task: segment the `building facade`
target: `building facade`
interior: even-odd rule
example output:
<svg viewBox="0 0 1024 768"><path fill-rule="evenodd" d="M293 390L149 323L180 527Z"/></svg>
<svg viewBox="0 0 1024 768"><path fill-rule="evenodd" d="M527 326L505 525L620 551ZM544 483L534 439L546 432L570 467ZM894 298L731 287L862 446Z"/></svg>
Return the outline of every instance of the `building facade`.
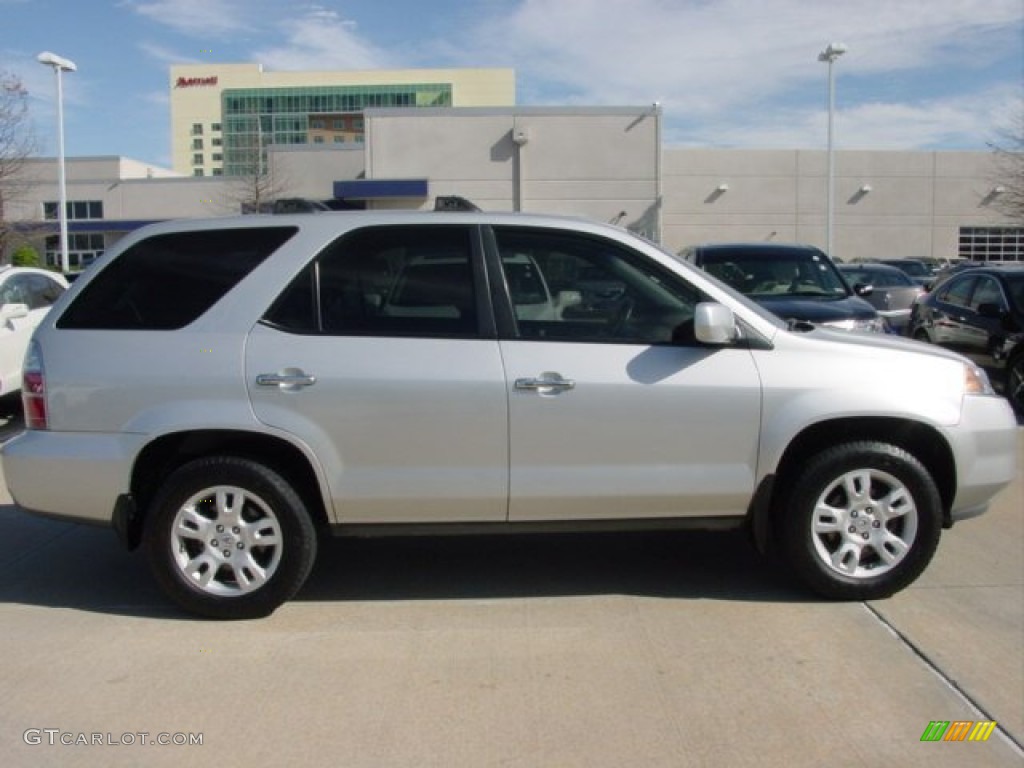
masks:
<svg viewBox="0 0 1024 768"><path fill-rule="evenodd" d="M195 176L243 175L266 170L269 146L330 145L340 147L364 142L363 111L372 108L390 107L403 108L510 106L515 103L515 77L512 69L440 69L302 72L264 71L260 64L210 64L173 65L169 78L173 169L179 174Z"/></svg>
<svg viewBox="0 0 1024 768"><path fill-rule="evenodd" d="M72 266L79 269L133 228L152 220L237 214L246 206L246 184L257 178L271 179L278 197L313 199L346 208L431 208L438 196L461 195L486 210L540 212L573 215L619 224L676 250L702 242L773 240L825 245L826 156L824 150L728 150L661 147L661 114L655 106L609 108L509 107L483 108L372 108L362 111L364 141L269 145L262 177L195 176L146 166L123 158L71 158L67 164ZM997 205L1001 183L993 154L985 151L836 151L836 199L833 256L845 261L886 257L974 258L984 260L1024 260L1024 222L1007 220ZM30 162L32 182L22 199L7 204L8 219L20 222L20 233L57 264L57 167L51 158Z"/></svg>

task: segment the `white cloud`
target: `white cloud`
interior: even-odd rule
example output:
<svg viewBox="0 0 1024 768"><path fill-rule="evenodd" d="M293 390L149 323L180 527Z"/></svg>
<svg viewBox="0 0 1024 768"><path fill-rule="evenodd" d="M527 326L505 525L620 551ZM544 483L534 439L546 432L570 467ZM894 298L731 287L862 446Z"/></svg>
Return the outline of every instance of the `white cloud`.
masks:
<svg viewBox="0 0 1024 768"><path fill-rule="evenodd" d="M144 17L182 33L199 38L214 38L221 39L227 35L240 33L251 29L253 19L259 20L260 12L254 9L251 0L248 4L241 0L126 0L124 5Z"/></svg>
<svg viewBox="0 0 1024 768"><path fill-rule="evenodd" d="M191 64L204 62L206 60L198 56L185 55L176 50L160 44L147 41L143 41L138 44L138 48L149 57L164 65L168 66L182 64Z"/></svg>
<svg viewBox="0 0 1024 768"><path fill-rule="evenodd" d="M314 7L300 17L281 21L279 25L285 33L285 44L254 52L254 59L275 70L319 70L342 69L354 70L388 68L395 65L395 58L361 38L357 33L355 23L344 19L334 11Z"/></svg>
<svg viewBox="0 0 1024 768"><path fill-rule="evenodd" d="M836 149L860 149L893 150L940 148L944 146L971 146L978 148L998 138L1000 115L1012 113L1014 103L1018 109L1022 99L1016 88L995 87L976 94L915 102L869 102L836 111ZM778 108L762 114L757 122L714 119L693 128L666 131L666 144L677 145L758 148L825 148L827 113L823 110L814 110Z"/></svg>
<svg viewBox="0 0 1024 768"><path fill-rule="evenodd" d="M884 109L867 103L857 111L868 135L888 136L887 141L915 146L937 135L963 135L971 131L943 121L968 116L939 109L940 102L924 103L915 89L925 77L940 80L952 70L962 77L1002 59L1021 60L1021 0L687 0L524 0L504 19L493 19L466 36L467 45L458 57L461 65L510 64L516 68L522 103L646 104L657 99L665 105L666 123L682 137L683 126L707 122L721 126L743 146L765 138L792 145L820 135L814 124L819 118L825 90L825 66L815 58L830 41L843 41L850 48L840 62L843 80L901 74L903 92L843 94L848 100L893 102ZM881 129L886 120L905 121L906 137ZM787 117L774 130L763 122L767 113ZM948 94L948 109L972 95L967 85L965 95ZM716 129L703 136L704 143L722 142L722 131ZM958 87L939 82L935 94ZM1019 65L1005 79L1019 81ZM911 140L914 130L923 130L918 140ZM747 124L737 128L737 117Z"/></svg>

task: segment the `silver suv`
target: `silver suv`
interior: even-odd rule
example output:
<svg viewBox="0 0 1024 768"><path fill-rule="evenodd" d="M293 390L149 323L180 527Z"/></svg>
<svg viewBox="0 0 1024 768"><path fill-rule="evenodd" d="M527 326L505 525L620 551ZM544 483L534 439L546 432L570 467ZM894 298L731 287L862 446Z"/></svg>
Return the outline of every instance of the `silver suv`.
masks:
<svg viewBox="0 0 1024 768"><path fill-rule="evenodd" d="M943 527L981 512L1015 474L1016 426L1010 408L973 364L953 353L908 341L783 323L717 280L621 229L574 220L512 214L359 212L175 222L148 227L123 240L77 281L40 325L25 361L24 396L27 431L4 446L3 461L10 492L24 510L112 526L129 547L144 546L158 583L184 609L216 618L267 615L299 590L313 566L320 530L345 535L446 530L463 533L629 527L748 527L762 551L778 551L810 589L832 599L884 598L915 580L932 558Z"/></svg>

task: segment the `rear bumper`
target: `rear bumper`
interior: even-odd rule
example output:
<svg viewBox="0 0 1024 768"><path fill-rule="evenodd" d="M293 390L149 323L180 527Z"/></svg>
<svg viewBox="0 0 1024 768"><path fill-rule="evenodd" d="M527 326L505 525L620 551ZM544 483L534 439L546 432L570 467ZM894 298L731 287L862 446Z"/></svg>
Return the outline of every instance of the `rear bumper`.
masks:
<svg viewBox="0 0 1024 768"><path fill-rule="evenodd" d="M11 495L17 505L27 511L49 516L91 524L112 525L115 506L120 496L129 493L132 464L141 447L143 436L129 434L67 433L29 430L19 435L4 445L2 452L4 475Z"/></svg>

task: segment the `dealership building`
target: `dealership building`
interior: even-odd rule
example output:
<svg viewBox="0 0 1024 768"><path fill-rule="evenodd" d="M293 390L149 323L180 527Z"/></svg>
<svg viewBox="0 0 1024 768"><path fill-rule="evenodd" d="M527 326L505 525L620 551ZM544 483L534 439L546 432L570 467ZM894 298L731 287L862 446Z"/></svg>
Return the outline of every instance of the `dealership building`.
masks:
<svg viewBox="0 0 1024 768"><path fill-rule="evenodd" d="M171 69L172 170L117 157L70 158L67 163L69 239L73 268L81 268L128 232L148 222L172 218L221 216L251 208L254 187L277 198L305 198L336 208L433 209L436 197L461 196L483 209L583 216L624 226L675 250L699 242L768 240L826 245L827 155L823 149L763 150L664 147L659 105L612 107L516 107L512 70L424 70L348 73L266 73L256 65L189 66ZM999 214L1002 185L993 153L961 151L839 151L835 152L834 256L842 260L894 257L973 258L987 260L1024 260L1024 226ZM27 163L27 193L7 205L6 217L53 262L57 263L57 168L54 159L40 158Z"/></svg>

